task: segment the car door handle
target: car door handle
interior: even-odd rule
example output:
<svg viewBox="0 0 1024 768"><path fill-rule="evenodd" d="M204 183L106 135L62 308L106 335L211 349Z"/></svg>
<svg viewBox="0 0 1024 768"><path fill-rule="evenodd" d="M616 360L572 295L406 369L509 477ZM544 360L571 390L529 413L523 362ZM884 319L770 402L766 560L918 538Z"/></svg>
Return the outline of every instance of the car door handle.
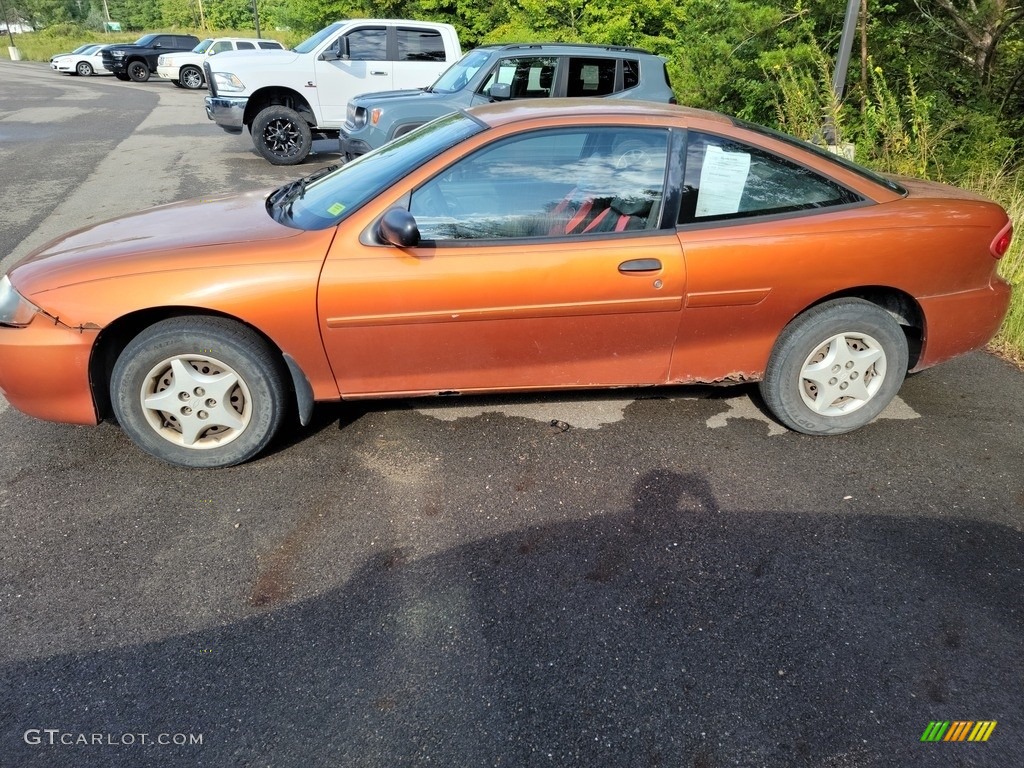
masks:
<svg viewBox="0 0 1024 768"><path fill-rule="evenodd" d="M620 273L649 272L660 270L662 266L661 260L648 258L649 259L635 259L626 261L620 264L618 268Z"/></svg>
<svg viewBox="0 0 1024 768"><path fill-rule="evenodd" d="M389 73L385 71L371 71L370 74L372 75L381 76L385 76Z"/></svg>

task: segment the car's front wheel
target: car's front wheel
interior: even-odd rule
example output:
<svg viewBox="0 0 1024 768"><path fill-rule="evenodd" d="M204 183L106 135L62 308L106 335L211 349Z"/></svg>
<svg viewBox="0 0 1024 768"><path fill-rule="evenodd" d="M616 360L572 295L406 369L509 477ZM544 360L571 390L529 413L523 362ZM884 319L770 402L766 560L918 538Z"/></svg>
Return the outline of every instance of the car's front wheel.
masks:
<svg viewBox="0 0 1024 768"><path fill-rule="evenodd" d="M147 82L150 76L149 66L143 61L134 61L128 64L127 73L131 81L140 82Z"/></svg>
<svg viewBox="0 0 1024 768"><path fill-rule="evenodd" d="M115 363L110 384L111 401L120 425L136 444L155 457L183 466L212 468L232 466L252 458L266 447L280 427L286 407L285 377L277 354L263 339L239 323L216 317L180 317L158 322L140 333L126 346Z"/></svg>
<svg viewBox="0 0 1024 768"><path fill-rule="evenodd" d="M89 62L81 61L76 66L76 73L80 76L86 77L93 75L93 68Z"/></svg>
<svg viewBox="0 0 1024 768"><path fill-rule="evenodd" d="M780 335L773 349L760 389L766 405L783 424L797 431L813 435L839 434L857 429L875 419L899 391L906 374L908 363L908 347L906 337L896 320L881 307L861 299L838 299L813 307L790 322Z"/></svg>
<svg viewBox="0 0 1024 768"><path fill-rule="evenodd" d="M192 66L186 66L181 68L179 75L179 79L181 86L187 89L197 90L203 88L205 81L202 71L196 67Z"/></svg>
<svg viewBox="0 0 1024 768"><path fill-rule="evenodd" d="M271 163L277 165L294 165L302 162L309 153L312 143L311 128L298 112L280 105L273 105L265 108L254 119L251 131L254 144L258 152Z"/></svg>

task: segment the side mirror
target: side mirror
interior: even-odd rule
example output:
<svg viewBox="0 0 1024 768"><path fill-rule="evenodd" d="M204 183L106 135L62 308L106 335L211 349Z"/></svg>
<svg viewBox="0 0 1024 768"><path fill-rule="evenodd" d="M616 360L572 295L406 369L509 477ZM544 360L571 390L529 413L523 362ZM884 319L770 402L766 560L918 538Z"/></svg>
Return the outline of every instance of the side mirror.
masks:
<svg viewBox="0 0 1024 768"><path fill-rule="evenodd" d="M504 83L498 83L491 86L487 93L492 100L496 101L511 100L511 88L510 84Z"/></svg>
<svg viewBox="0 0 1024 768"><path fill-rule="evenodd" d="M321 61L336 61L342 58L340 55L334 48L329 48L322 53L319 57Z"/></svg>
<svg viewBox="0 0 1024 768"><path fill-rule="evenodd" d="M385 213L380 222L378 230L380 238L386 242L399 247L416 247L420 241L420 234L416 220L409 211L403 208L391 208Z"/></svg>

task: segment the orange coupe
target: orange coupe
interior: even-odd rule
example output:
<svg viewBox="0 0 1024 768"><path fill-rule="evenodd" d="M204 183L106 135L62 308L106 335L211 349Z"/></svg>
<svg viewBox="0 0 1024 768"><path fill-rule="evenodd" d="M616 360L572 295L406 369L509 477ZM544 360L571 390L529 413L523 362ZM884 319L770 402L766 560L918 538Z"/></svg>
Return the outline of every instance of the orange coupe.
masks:
<svg viewBox="0 0 1024 768"><path fill-rule="evenodd" d="M766 406L787 427L810 434L844 433L872 421L899 390L905 375L982 346L995 334L1008 307L1010 288L995 271L1010 243L1012 227L1003 208L965 191L929 182L882 177L796 139L715 113L649 104L574 100L488 106L446 116L347 165L273 190L164 206L73 232L24 258L0 283L0 390L14 407L40 418L87 425L113 415L138 445L153 455L185 466L218 467L244 462L268 445L287 413L307 422L315 401L474 392L758 381Z"/></svg>

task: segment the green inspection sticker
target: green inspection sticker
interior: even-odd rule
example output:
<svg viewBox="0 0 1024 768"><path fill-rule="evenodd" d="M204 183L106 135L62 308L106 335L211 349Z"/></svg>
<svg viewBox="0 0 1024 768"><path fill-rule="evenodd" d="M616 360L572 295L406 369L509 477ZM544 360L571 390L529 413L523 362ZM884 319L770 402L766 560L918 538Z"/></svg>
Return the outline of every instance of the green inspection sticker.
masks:
<svg viewBox="0 0 1024 768"><path fill-rule="evenodd" d="M345 210L345 205L339 202L336 202L327 209L328 213L333 216L337 216Z"/></svg>

